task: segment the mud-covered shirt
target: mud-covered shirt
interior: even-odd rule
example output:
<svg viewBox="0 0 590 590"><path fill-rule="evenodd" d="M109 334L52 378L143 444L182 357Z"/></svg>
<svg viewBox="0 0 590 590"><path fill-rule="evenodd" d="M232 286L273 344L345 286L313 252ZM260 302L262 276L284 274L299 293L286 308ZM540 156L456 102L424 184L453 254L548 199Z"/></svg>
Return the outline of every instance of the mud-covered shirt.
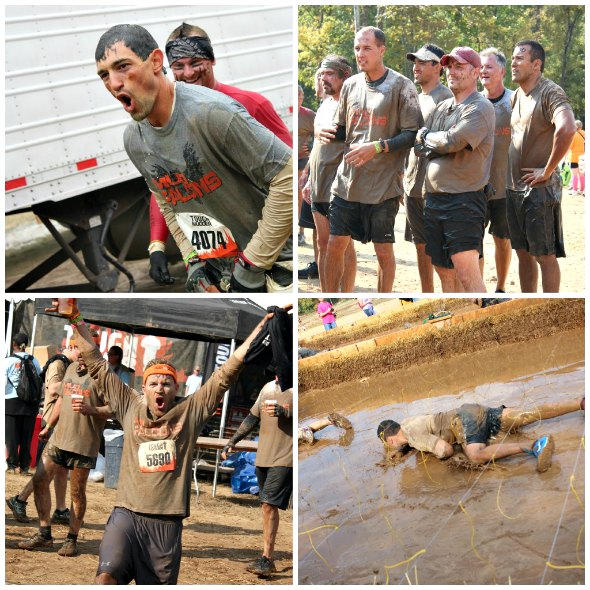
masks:
<svg viewBox="0 0 590 590"><path fill-rule="evenodd" d="M310 196L313 203L326 203L330 201L330 195L331 187L346 149L346 144L341 141L331 141L327 145L315 140L310 156L309 165ZM323 101L318 109L313 125L316 130L332 127L336 110L339 103L330 96Z"/></svg>
<svg viewBox="0 0 590 590"><path fill-rule="evenodd" d="M343 84L334 123L346 126L346 138L344 142L348 145L390 139L407 130L416 131L421 127L423 121L416 89L411 81L388 67L386 79L376 87L368 86L364 72L348 78ZM381 152L360 167L354 167L343 159L340 164L332 188L332 193L345 200L368 204L377 204L402 194L403 167L409 149Z"/></svg>
<svg viewBox="0 0 590 590"><path fill-rule="evenodd" d="M515 92L512 98L512 115L511 119L512 137L509 152L508 189L524 191L528 186L521 180L523 173L522 168L544 168L548 161L552 150L555 131L555 118L558 113L564 110L572 110L570 102L562 88L547 78L541 77L536 85L529 94L525 94L520 87ZM536 185L537 187L551 185L555 179L550 177L546 182ZM551 177L558 175L556 170Z"/></svg>
<svg viewBox="0 0 590 590"><path fill-rule="evenodd" d="M456 443L455 436L451 428L451 421L456 414L455 410L447 412L443 412L435 414L417 416L406 419L400 425L402 431L408 440L409 445L413 448L422 451L433 453L437 442L441 439L450 444Z"/></svg>
<svg viewBox="0 0 590 590"><path fill-rule="evenodd" d="M511 140L511 99L514 91L506 88L502 96L496 99L490 101L493 105L495 113L495 130L493 156L492 161L489 181L495 190L495 194L488 200L498 200L506 197L506 193L508 164L508 156Z"/></svg>
<svg viewBox="0 0 590 590"><path fill-rule="evenodd" d="M146 120L130 123L124 133L124 144L128 155L152 191L173 235L178 236L178 246L184 258L195 250L202 259L234 256L240 251L244 251L258 227L271 181L287 164L291 156L291 150L271 132L251 117L241 104L220 93L204 87L190 84L177 83L175 87L176 97L170 120L163 128L155 128ZM292 256L290 238L284 248L286 260Z"/></svg>
<svg viewBox="0 0 590 590"><path fill-rule="evenodd" d="M50 418L59 395L58 389L52 393L49 390L57 383L62 383L67 368L64 362L59 359L57 359L48 366L45 376L45 383L44 381L45 393L42 417L46 424Z"/></svg>
<svg viewBox="0 0 590 590"><path fill-rule="evenodd" d="M307 157L307 155L304 151L304 146L309 144L313 140L314 126L314 120L316 113L312 110L305 107L301 107L298 112L298 160Z"/></svg>
<svg viewBox="0 0 590 590"><path fill-rule="evenodd" d="M292 418L293 396L293 389L288 389L282 392L277 382L273 381L264 386L250 411L254 416L260 419L260 429L258 447L256 459L256 467L275 467L280 466L293 467L293 422ZM287 415L277 417L271 416L264 411L264 404L266 400L274 400L286 410Z"/></svg>
<svg viewBox="0 0 590 590"><path fill-rule="evenodd" d="M62 400L61 408L58 421L51 439L53 445L62 450L94 458L98 456L102 433L107 420L94 416L88 416L72 411L72 394L83 395L85 403L94 407L101 407L106 405L105 397L101 387L95 384L88 372L81 376L77 374L78 362L73 362L66 369L61 386L59 388L58 393Z"/></svg>
<svg viewBox="0 0 590 590"><path fill-rule="evenodd" d="M448 193L455 194L482 190L489 180L493 152L495 120L494 109L490 102L478 92L474 92L462 102L457 104L454 98L447 99L439 103L424 125L431 131L447 131L448 142L444 153L434 153L428 159L424 190L428 193Z"/></svg>
<svg viewBox="0 0 590 590"><path fill-rule="evenodd" d="M419 158L412 149L410 151L403 180L404 186L404 193L410 197L419 198L423 197L424 182L427 160L423 158ZM451 90L446 86L440 83L429 93L422 92L418 96L421 110L424 121L426 121L431 113L439 102L453 96Z"/></svg>
<svg viewBox="0 0 590 590"><path fill-rule="evenodd" d="M84 355L91 376L105 392L105 396L116 418L123 425L124 441L118 487L116 505L137 512L146 514L188 516L190 512L190 494L193 453L196 440L205 422L214 414L225 391L237 380L242 364L233 356L209 378L196 394L185 398L176 398L174 404L164 416L154 421L149 413L145 397L125 384L107 368L107 364L97 349Z"/></svg>

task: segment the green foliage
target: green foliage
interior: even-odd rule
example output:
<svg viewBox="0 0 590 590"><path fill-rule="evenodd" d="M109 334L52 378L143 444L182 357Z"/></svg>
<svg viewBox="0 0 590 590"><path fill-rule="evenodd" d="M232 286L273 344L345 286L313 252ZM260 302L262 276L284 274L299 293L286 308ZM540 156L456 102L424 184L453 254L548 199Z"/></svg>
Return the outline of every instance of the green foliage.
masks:
<svg viewBox="0 0 590 590"><path fill-rule="evenodd" d="M584 5L552 5L526 6L489 4L484 6L412 6L408 5L358 6L358 26L374 25L382 29L387 37L386 65L413 79L411 63L405 56L430 41L449 51L454 47L467 45L478 51L493 46L500 48L507 56L509 65L514 46L519 40L532 39L539 41L546 50L546 63L544 75L563 87L571 101L577 118L584 120ZM354 5L299 6L299 82L305 90L304 104L315 110L318 106L313 87L313 77L323 57L329 53L339 53L354 63L353 41L355 28ZM508 67L505 83L507 87L514 88Z"/></svg>

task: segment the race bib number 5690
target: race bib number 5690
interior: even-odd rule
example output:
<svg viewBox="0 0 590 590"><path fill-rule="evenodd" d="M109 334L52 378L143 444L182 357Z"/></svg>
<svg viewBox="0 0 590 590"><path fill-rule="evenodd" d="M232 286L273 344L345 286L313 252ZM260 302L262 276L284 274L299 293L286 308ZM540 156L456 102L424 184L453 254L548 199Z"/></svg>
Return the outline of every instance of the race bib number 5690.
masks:
<svg viewBox="0 0 590 590"><path fill-rule="evenodd" d="M163 440L161 441L153 441L141 443L139 447L138 454L140 471L145 473L154 472L173 471L176 466L176 455L175 442L171 440Z"/></svg>

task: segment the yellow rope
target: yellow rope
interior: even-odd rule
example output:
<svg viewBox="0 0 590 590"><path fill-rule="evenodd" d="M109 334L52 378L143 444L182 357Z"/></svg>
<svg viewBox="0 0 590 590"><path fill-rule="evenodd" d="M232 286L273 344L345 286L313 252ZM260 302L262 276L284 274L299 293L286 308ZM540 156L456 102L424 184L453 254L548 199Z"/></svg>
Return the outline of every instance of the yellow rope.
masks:
<svg viewBox="0 0 590 590"><path fill-rule="evenodd" d="M299 535L308 534L324 528L332 528L338 531L339 527L338 525L334 525L326 524L327 525L322 525L306 531L299 532Z"/></svg>
<svg viewBox="0 0 590 590"><path fill-rule="evenodd" d="M497 497L497 506L499 511L505 518L510 519L516 519L516 517L511 517L504 513L500 506L500 492L502 485L503 482L504 481L500 480L500 484L498 488Z"/></svg>
<svg viewBox="0 0 590 590"><path fill-rule="evenodd" d="M574 569L585 569L585 565L577 565L561 566L555 565L549 562L545 562L547 566L553 569L559 570Z"/></svg>
<svg viewBox="0 0 590 590"><path fill-rule="evenodd" d="M418 556L424 553L426 553L426 549L421 549L408 559L404 560L393 565L387 566L389 565L385 565L386 575L386 585L390 584L389 583L389 569L393 569L400 566L410 562Z"/></svg>
<svg viewBox="0 0 590 590"><path fill-rule="evenodd" d="M569 479L570 483L570 487L576 498L582 509L583 510L585 510L584 506L578 494L573 485L573 482L575 478L574 474L572 474Z"/></svg>
<svg viewBox="0 0 590 590"><path fill-rule="evenodd" d="M421 464L423 464L426 472L429 478L432 482L436 484L440 482L436 482L431 476L426 466L426 461L428 459L424 456L424 452L421 450L420 451L422 458L423 459Z"/></svg>
<svg viewBox="0 0 590 590"><path fill-rule="evenodd" d="M579 549L580 541L582 537L582 533L584 529L585 524L582 524L582 526L580 530L577 538L576 547L576 556L578 560L578 562L582 565L584 565L584 562L580 559L579 554Z"/></svg>
<svg viewBox="0 0 590 590"><path fill-rule="evenodd" d="M485 562L485 561L478 552L475 546L474 540L475 534L475 529L472 517L468 513L461 502L459 502L459 506L464 513L467 517L469 521L471 528L471 546L475 554L479 560Z"/></svg>
<svg viewBox="0 0 590 590"><path fill-rule="evenodd" d="M317 555L322 561L330 571L332 573L334 573L334 570L333 570L325 559L319 552L316 548L311 537L311 535L308 535L309 540L312 548Z"/></svg>

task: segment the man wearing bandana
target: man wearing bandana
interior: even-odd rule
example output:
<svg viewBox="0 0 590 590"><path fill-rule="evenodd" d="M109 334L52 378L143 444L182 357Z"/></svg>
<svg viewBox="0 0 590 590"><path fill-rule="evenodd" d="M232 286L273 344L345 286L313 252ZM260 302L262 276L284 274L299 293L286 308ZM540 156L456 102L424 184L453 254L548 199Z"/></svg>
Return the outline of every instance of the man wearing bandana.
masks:
<svg viewBox="0 0 590 590"><path fill-rule="evenodd" d="M292 148L292 138L288 129L268 99L258 93L221 83L215 77L213 67L216 63L213 49L208 35L202 28L184 23L172 32L167 40L166 51L169 64L176 81L199 85L218 91L232 98L244 106L250 115L274 134L288 146ZM169 274L167 258L165 252L165 243L170 233L153 194L150 203L150 244L148 249L150 257L150 277L159 284L170 284L175 281Z"/></svg>
<svg viewBox="0 0 590 590"><path fill-rule="evenodd" d="M103 390L114 415L123 427L124 439L116 503L107 523L100 548L96 584L128 584L133 580L138 584L176 584L181 560L183 519L189 515L192 463L194 444L204 424L215 412L224 394L238 378L250 345L272 314L267 314L233 355L201 387L198 394L184 398L178 397L177 371L167 359L152 359L144 369L141 394L125 384L109 369L75 304L71 314L61 314L69 319L76 335L81 356L96 387Z"/></svg>
<svg viewBox="0 0 590 590"><path fill-rule="evenodd" d="M112 417L111 409L105 400L104 390L90 378L84 359L80 358L68 366L58 392L59 397L44 429L38 436L42 439L47 439L55 426L55 432L45 447L40 464L33 478L35 503L39 516L39 531L29 539L18 543L19 549L34 550L52 548L54 540L51 533L51 502L50 483L61 468L70 470L70 488L72 503L70 514L69 530L65 542L58 551L59 556L70 557L78 555L77 539L83 520L86 509L86 488L89 472L95 467L103 430L107 419ZM97 331L88 331L88 338L98 352L95 342L99 342ZM78 345L77 341L71 338L70 345Z"/></svg>
<svg viewBox="0 0 590 590"><path fill-rule="evenodd" d="M164 76L163 53L147 30L137 25L117 25L108 30L100 39L95 54L98 74L108 91L119 101L134 120L125 131L124 142L127 153L146 181L182 254L188 273L186 288L188 292L261 292L274 282L284 287L290 283L292 274L278 265L292 262L292 152L283 142L252 118L240 104L217 92L197 85L175 84Z"/></svg>

